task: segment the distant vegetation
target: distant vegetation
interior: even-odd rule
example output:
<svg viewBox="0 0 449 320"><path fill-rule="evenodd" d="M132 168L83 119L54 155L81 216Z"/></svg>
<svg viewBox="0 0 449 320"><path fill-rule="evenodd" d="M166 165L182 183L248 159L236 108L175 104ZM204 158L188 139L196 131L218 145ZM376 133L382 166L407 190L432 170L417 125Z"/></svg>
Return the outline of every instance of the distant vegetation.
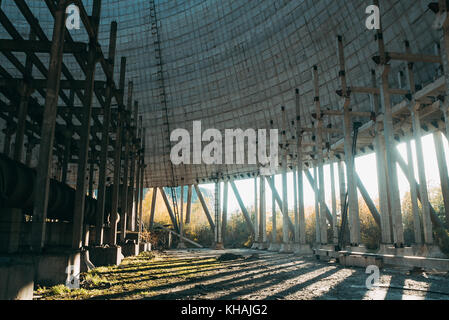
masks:
<svg viewBox="0 0 449 320"><path fill-rule="evenodd" d="M214 239L213 234L201 205L193 189L191 216L191 223L183 227L186 237L205 246L210 246ZM248 231L242 212L228 213L227 229L224 238L226 247L231 248L250 247L254 240ZM370 250L378 249L381 237L381 232L363 199L359 199L359 213L361 225L361 235L362 243ZM408 192L402 201L404 232L406 246L414 243L413 215L410 196ZM429 193L430 201L441 220L445 223L445 213L441 189L437 187L432 187ZM305 208L306 224L306 238L308 243L315 243L315 213L314 206ZM160 192L158 192L157 197L154 221L164 225L172 225ZM443 251L449 255L449 234L443 230L434 230L437 241ZM152 193L152 189L148 189L143 204L144 211L143 218L146 227L149 227ZM167 245L166 232L157 232L153 231L146 235L156 247ZM211 214L213 216L213 195L208 189L201 189ZM277 235L278 241L282 240L282 217L278 207L277 209ZM272 217L271 210L267 210L267 238L271 240L272 228ZM249 207L248 211L254 221L254 207ZM332 228L329 227L328 234L330 241L332 238ZM288 212L294 222L294 212ZM187 200L187 187L183 198ZM177 244L177 238L173 237L173 244ZM180 200L180 189L178 189L178 203ZM184 220L186 209L186 203L184 203ZM170 192L166 190L167 195L170 200ZM336 204L339 212L340 203ZM379 208L377 200L375 205Z"/></svg>

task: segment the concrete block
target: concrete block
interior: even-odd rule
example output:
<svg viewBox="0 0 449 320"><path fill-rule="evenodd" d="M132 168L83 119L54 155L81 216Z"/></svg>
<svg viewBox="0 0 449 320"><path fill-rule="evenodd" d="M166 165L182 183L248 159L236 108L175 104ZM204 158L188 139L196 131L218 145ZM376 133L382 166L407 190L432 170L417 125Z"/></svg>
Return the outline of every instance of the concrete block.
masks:
<svg viewBox="0 0 449 320"><path fill-rule="evenodd" d="M268 250L268 251L273 252L278 252L280 249L280 244L278 243L270 243Z"/></svg>
<svg viewBox="0 0 449 320"><path fill-rule="evenodd" d="M81 263L81 252L67 251L66 252L44 253L36 257L36 278L35 280L37 284L45 286L52 286L62 284L74 283L72 282L79 278Z"/></svg>
<svg viewBox="0 0 449 320"><path fill-rule="evenodd" d="M279 253L293 253L293 251L292 244L290 243L282 243L280 247Z"/></svg>
<svg viewBox="0 0 449 320"><path fill-rule="evenodd" d="M377 255L363 254L355 254L345 253L339 255L339 263L344 266L351 267L357 267L366 268L367 266L374 265L382 269L384 265L382 257Z"/></svg>
<svg viewBox="0 0 449 320"><path fill-rule="evenodd" d="M139 246L139 252L147 252L152 250L151 243L140 243Z"/></svg>
<svg viewBox="0 0 449 320"><path fill-rule="evenodd" d="M34 269L33 264L19 259L4 257L0 257L0 300L33 300L34 280Z"/></svg>
<svg viewBox="0 0 449 320"><path fill-rule="evenodd" d="M293 249L295 255L301 256L308 255L312 255L313 253L312 249L311 249L310 245L306 244L294 244Z"/></svg>
<svg viewBox="0 0 449 320"><path fill-rule="evenodd" d="M139 255L139 245L134 243L126 243L121 246L122 248L122 253L124 257L135 256Z"/></svg>
<svg viewBox="0 0 449 320"><path fill-rule="evenodd" d="M110 247L89 247L89 257L91 261L95 267L103 266L120 265L120 264L124 257L122 253L122 248L119 246L114 246Z"/></svg>

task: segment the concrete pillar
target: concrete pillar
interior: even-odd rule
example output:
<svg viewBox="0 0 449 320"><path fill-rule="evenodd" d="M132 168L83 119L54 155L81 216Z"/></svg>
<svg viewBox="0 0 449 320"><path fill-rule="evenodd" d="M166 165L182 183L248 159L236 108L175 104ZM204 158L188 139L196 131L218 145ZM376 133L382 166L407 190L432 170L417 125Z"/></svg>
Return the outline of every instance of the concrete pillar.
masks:
<svg viewBox="0 0 449 320"><path fill-rule="evenodd" d="M439 171L440 180L443 198L445 210L446 220L446 225L449 229L449 179L446 158L443 141L441 132L438 131L433 134Z"/></svg>
<svg viewBox="0 0 449 320"><path fill-rule="evenodd" d="M382 109L384 117L384 130L386 162L387 182L389 189L389 193L390 201L394 243L398 247L403 247L404 243L404 238L402 220L402 214L400 196L399 192L397 171L396 156L397 151L394 139L394 131L390 92L389 89L389 75L391 68L387 60L383 36L382 27L377 31L376 38L379 50L379 55L380 59L378 69L381 76L380 81L380 92Z"/></svg>
<svg viewBox="0 0 449 320"><path fill-rule="evenodd" d="M277 251L280 249L280 245L277 241L277 228L276 217L277 219L276 210L276 202L273 188L272 191L272 229L271 240L270 245L268 249L270 251ZM275 175L272 176L272 182L274 186L275 184Z"/></svg>
<svg viewBox="0 0 449 320"><path fill-rule="evenodd" d="M122 56L121 60L120 75L119 85L120 95L120 100L118 103L118 110L116 122L116 128L114 152L114 169L113 182L111 219L110 236L110 245L117 245L117 225L119 221L119 213L118 209L119 201L119 197L121 170L122 132L123 132L122 127L124 126L123 115L123 96L125 83L126 65L126 58Z"/></svg>
<svg viewBox="0 0 449 320"><path fill-rule="evenodd" d="M92 106L94 90L94 83L97 59L96 43L98 38L98 32L101 8L101 0L94 0L92 12L92 20L94 31L94 38L90 39L88 55L86 80L85 81L83 108L82 129L80 133L80 143L78 164L74 207L72 249L80 249L82 245L82 239L84 219L85 200L86 190L86 177L88 156L91 128Z"/></svg>
<svg viewBox="0 0 449 320"><path fill-rule="evenodd" d="M182 249L186 248L186 246L183 239L184 233L184 185L180 185L181 193L180 205L181 203L180 210L179 229L179 234L180 234L178 246L178 249Z"/></svg>
<svg viewBox="0 0 449 320"><path fill-rule="evenodd" d="M299 220L298 199L298 192L297 175L296 170L294 167L292 171L293 176L293 180L294 198L294 240L295 246L300 243L299 238Z"/></svg>
<svg viewBox="0 0 449 320"><path fill-rule="evenodd" d="M33 251L40 252L44 246L49 190L49 185L50 165L52 157L54 136L54 131L56 120L58 96L60 85L61 70L64 42L65 22L65 1L59 0L54 18L54 24L50 54L50 61L49 65L45 103L41 130L41 138L39 152L39 161L37 167L34 200L34 205L31 238L31 246Z"/></svg>
<svg viewBox="0 0 449 320"><path fill-rule="evenodd" d="M216 250L222 250L223 248L222 232L221 227L222 227L221 222L221 198L220 200L221 194L221 183L222 182L218 181L215 183L214 196L214 211L215 215L214 234L214 242L215 242L214 246Z"/></svg>
<svg viewBox="0 0 449 320"><path fill-rule="evenodd" d="M137 138L136 153L136 182L134 190L134 205L132 209L135 219L134 223L137 231L140 233L142 230L141 226L143 226L143 222L141 221L142 217L140 215L140 190L141 186L140 184L142 165L143 156L141 142L142 144L142 136L143 132L142 125L142 118L140 115L139 122L139 129Z"/></svg>
<svg viewBox="0 0 449 320"><path fill-rule="evenodd" d="M105 207L105 197L107 173L107 165L111 115L111 105L113 92L112 83L113 79L108 79L105 95L104 115L103 118L101 138L101 144L98 185L97 204L97 213L95 239L95 245L99 246L103 245L104 237L104 228L103 230ZM110 32L108 56L108 68L111 75L114 73L116 49L117 27L117 23L113 21L110 27ZM119 72L125 72L124 68Z"/></svg>
<svg viewBox="0 0 449 320"><path fill-rule="evenodd" d="M186 215L186 219L185 223L188 224L190 223L191 213L192 194L192 185L189 185L188 187L187 202ZM227 181L226 183L225 190L227 190Z"/></svg>
<svg viewBox="0 0 449 320"><path fill-rule="evenodd" d="M412 109L413 132L414 132L417 160L419 179L419 183L423 216L424 240L426 244L433 244L432 226L430 218L430 206L428 198L427 181L425 170L425 166L421 136L421 126L419 112L419 104L416 104Z"/></svg>
<svg viewBox="0 0 449 320"><path fill-rule="evenodd" d="M416 187L415 183L410 183L410 194L411 198L412 210L414 225L414 235L416 244L420 244L422 243L420 215L419 210L418 203L418 199ZM414 168L413 157L410 138L406 142L407 155L408 167L408 175L410 176L410 180L413 180L415 176L415 172Z"/></svg>
<svg viewBox="0 0 449 320"><path fill-rule="evenodd" d="M360 231L359 212L358 201L357 186L355 176L355 168L354 159L355 155L353 153L353 138L351 134L353 127L350 111L350 99L347 89L345 65L345 60L343 48L343 41L341 36L337 36L337 42L340 70L339 74L342 90L342 95L344 98L343 111L344 115L343 119L344 143L344 147L346 168L348 200L348 222L350 233L350 238L351 246L358 246L360 242Z"/></svg>
<svg viewBox="0 0 449 320"><path fill-rule="evenodd" d="M286 112L285 107L281 107L282 115L283 130L282 135L282 152L281 150L282 162L282 203L283 223L282 227L283 233L283 238L280 250L279 252L284 253L290 253L291 249L289 235L289 227L288 204L288 193L287 186L288 188L287 179L287 157L288 153L287 146L287 125Z"/></svg>
<svg viewBox="0 0 449 320"><path fill-rule="evenodd" d="M29 98L32 92L32 90L26 83L22 83L20 90L20 99L18 117L18 121L14 147L14 152L13 159L19 162L22 162L22 157L25 131L26 127L26 122L28 111L28 104ZM29 58L27 57L28 64Z"/></svg>
<svg viewBox="0 0 449 320"><path fill-rule="evenodd" d="M259 213L259 238L258 242L259 244L258 249L263 250L268 248L267 244L266 223L266 191L265 178L261 175L259 180L260 190L260 195L259 200L260 198Z"/></svg>
<svg viewBox="0 0 449 320"><path fill-rule="evenodd" d="M221 233L223 245L224 245L226 237L227 221L228 201L228 186L229 184L227 180L224 181L223 199L222 218L222 231Z"/></svg>
<svg viewBox="0 0 449 320"><path fill-rule="evenodd" d="M138 123L137 119L138 115L138 103L136 100L134 103L134 115L131 124L132 124L131 139L132 142L130 146L131 151L130 160L130 183L131 189L128 195L127 203L128 203L127 211L128 213L128 229L132 231L136 231L136 223L137 215L133 209L136 198L134 198L135 190L137 189L135 185L136 179L136 169L137 151L138 147L135 141L137 140L137 127Z"/></svg>
<svg viewBox="0 0 449 320"><path fill-rule="evenodd" d="M126 238L126 234L128 227L128 209L129 177L129 170L131 146L131 138L132 140L130 129L130 114L132 106L133 83L131 80L128 84L128 97L126 114L125 119L125 125L123 135L125 147L125 150L123 158L124 165L123 170L123 187L121 196L120 200L121 216L121 233L120 239L122 243L125 243Z"/></svg>
<svg viewBox="0 0 449 320"><path fill-rule="evenodd" d="M391 211L389 187L387 182L388 180L386 164L385 142L382 131L382 123L376 119L375 128L376 132L374 142L374 147L376 158L377 170L378 186L379 200L381 216L381 232L382 244L388 245L392 244L392 234ZM376 116L379 111L377 107Z"/></svg>
<svg viewBox="0 0 449 320"><path fill-rule="evenodd" d="M320 236L321 244L325 245L328 242L327 237L326 205L325 198L324 175L323 163L324 159L323 154L323 122L321 114L321 106L319 94L319 87L318 70L317 66L314 66L312 72L312 77L314 85L314 97L316 118L315 125L315 137L317 156L318 175L318 179L315 179L315 183L319 185L320 192L319 193L319 204L320 232Z"/></svg>
<svg viewBox="0 0 449 320"><path fill-rule="evenodd" d="M155 187L153 189L151 205L150 218L149 224L150 230L153 226L154 224L154 217L156 204L157 194L158 189L159 188Z"/></svg>
<svg viewBox="0 0 449 320"><path fill-rule="evenodd" d="M321 234L320 230L321 228L319 212L319 199L320 199L319 195L319 191L317 186L318 176L317 178L318 173L316 163L314 160L314 165L313 169L314 173L314 179L315 183L311 186L314 190L315 198L314 196L315 204L315 232L316 232L315 236L315 241L318 246L321 242Z"/></svg>
<svg viewBox="0 0 449 320"><path fill-rule="evenodd" d="M143 210L144 190L145 168L146 168L145 161L146 138L146 129L142 127L142 146L141 150L140 169L140 183L138 188L139 192L139 224L140 222L139 231L140 232L143 230L144 225L143 220ZM139 235L139 240L140 238L140 234Z"/></svg>
<svg viewBox="0 0 449 320"><path fill-rule="evenodd" d="M257 249L258 247L259 233L259 219L258 200L258 191L257 178L258 177L254 178L254 219L253 223L254 227L254 239L252 247L252 249Z"/></svg>
<svg viewBox="0 0 449 320"><path fill-rule="evenodd" d="M337 210L336 200L335 179L335 171L334 166L335 168L335 164L332 159L330 163L331 186L331 196L332 208L333 228L333 243L336 244L338 243L338 231Z"/></svg>

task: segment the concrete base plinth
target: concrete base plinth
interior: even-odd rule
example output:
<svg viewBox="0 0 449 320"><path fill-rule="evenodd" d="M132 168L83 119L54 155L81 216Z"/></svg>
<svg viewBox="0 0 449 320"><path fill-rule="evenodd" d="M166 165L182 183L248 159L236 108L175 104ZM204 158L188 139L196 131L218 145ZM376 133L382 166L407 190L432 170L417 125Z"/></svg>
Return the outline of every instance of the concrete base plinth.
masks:
<svg viewBox="0 0 449 320"><path fill-rule="evenodd" d="M104 266L119 265L124 257L122 254L122 248L119 246L114 246L110 247L89 247L89 254L90 260L95 267Z"/></svg>
<svg viewBox="0 0 449 320"><path fill-rule="evenodd" d="M424 246L420 246L418 250L417 249L418 255L423 256L430 258L448 259L447 258L447 257L441 250L438 245L422 245Z"/></svg>
<svg viewBox="0 0 449 320"><path fill-rule="evenodd" d="M148 252L152 250L151 243L139 243L139 252Z"/></svg>
<svg viewBox="0 0 449 320"><path fill-rule="evenodd" d="M258 243L257 249L260 250L267 250L269 248L269 244L265 242L260 242L262 243Z"/></svg>
<svg viewBox="0 0 449 320"><path fill-rule="evenodd" d="M443 259L448 257L443 253L442 253L440 249L437 245L417 244L412 245L411 247L397 248L390 244L381 244L377 254L382 254L393 255L399 257L410 257L417 256L415 257L435 258L439 258Z"/></svg>
<svg viewBox="0 0 449 320"><path fill-rule="evenodd" d="M293 251L292 244L290 243L282 243L280 247L279 253L293 253Z"/></svg>
<svg viewBox="0 0 449 320"><path fill-rule="evenodd" d="M269 248L268 246L268 251L273 252L278 252L280 250L280 246L282 246L278 243L270 243Z"/></svg>
<svg viewBox="0 0 449 320"><path fill-rule="evenodd" d="M34 268L32 263L18 259L6 257L0 257L0 300L33 300L34 280Z"/></svg>
<svg viewBox="0 0 449 320"><path fill-rule="evenodd" d="M311 249L310 245L306 244L294 244L293 246L293 250L294 254L299 256L308 255L312 255L313 253L312 249Z"/></svg>
<svg viewBox="0 0 449 320"><path fill-rule="evenodd" d="M186 249L187 247L184 242L178 242L177 249Z"/></svg>
<svg viewBox="0 0 449 320"><path fill-rule="evenodd" d="M60 284L72 285L79 281L80 268L81 264L81 252L67 251L66 252L48 253L44 253L35 257L36 265L36 275L35 282L40 285L45 286L52 286Z"/></svg>
<svg viewBox="0 0 449 320"><path fill-rule="evenodd" d="M224 250L224 246L223 243L215 243L212 245L212 249L217 250Z"/></svg>
<svg viewBox="0 0 449 320"><path fill-rule="evenodd" d="M348 253L344 253L346 254L339 254L339 263L344 266L351 267L360 267L364 268L368 266L374 265L382 269L384 265L382 257L376 255L359 253L354 254Z"/></svg>
<svg viewBox="0 0 449 320"><path fill-rule="evenodd" d="M260 245L256 242L254 242L251 247L251 249L256 250L258 249L258 245Z"/></svg>
<svg viewBox="0 0 449 320"><path fill-rule="evenodd" d="M138 245L134 243L128 243L121 245L122 249L122 253L124 257L135 256L139 255L139 245Z"/></svg>

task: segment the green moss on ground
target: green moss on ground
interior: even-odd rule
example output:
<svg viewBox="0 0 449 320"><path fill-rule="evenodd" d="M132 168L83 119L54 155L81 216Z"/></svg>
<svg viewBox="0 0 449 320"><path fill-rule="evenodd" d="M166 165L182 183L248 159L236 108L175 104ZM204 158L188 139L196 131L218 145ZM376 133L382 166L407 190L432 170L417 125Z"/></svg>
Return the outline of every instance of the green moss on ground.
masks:
<svg viewBox="0 0 449 320"><path fill-rule="evenodd" d="M38 287L34 294L36 300L72 300L95 299L135 299L148 298L157 293L151 289L163 286L168 286L190 278L197 278L211 273L220 267L220 263L214 258L180 258L156 252L146 252L134 257L125 258L119 266L99 267L88 272L80 275L80 289L70 289L63 285L59 285L52 287Z"/></svg>

